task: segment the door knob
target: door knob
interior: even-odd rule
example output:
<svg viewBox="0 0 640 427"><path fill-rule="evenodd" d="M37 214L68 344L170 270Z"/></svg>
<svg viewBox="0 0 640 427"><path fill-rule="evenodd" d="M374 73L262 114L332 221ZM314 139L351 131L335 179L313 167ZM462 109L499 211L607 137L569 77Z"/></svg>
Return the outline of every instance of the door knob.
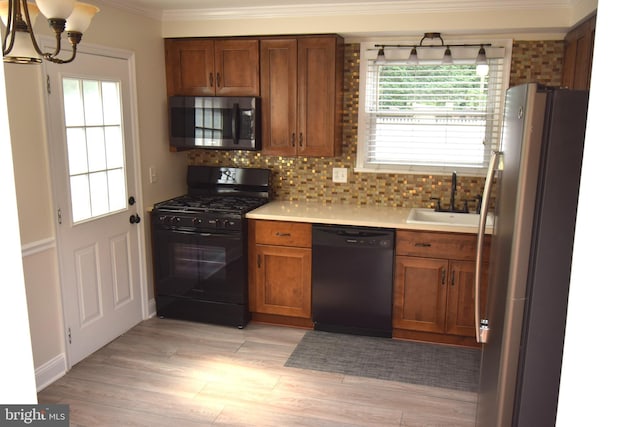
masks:
<svg viewBox="0 0 640 427"><path fill-rule="evenodd" d="M135 224L140 223L141 219L138 214L134 214L129 217L129 221L131 224Z"/></svg>
<svg viewBox="0 0 640 427"><path fill-rule="evenodd" d="M131 196L128 199L128 204L131 206L135 204L136 202L136 201L135 197Z"/></svg>

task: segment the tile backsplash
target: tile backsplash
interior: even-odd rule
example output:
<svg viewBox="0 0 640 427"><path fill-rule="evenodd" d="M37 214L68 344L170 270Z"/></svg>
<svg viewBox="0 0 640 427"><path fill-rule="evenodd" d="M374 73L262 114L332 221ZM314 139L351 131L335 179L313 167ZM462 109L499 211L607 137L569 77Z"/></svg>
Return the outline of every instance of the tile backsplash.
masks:
<svg viewBox="0 0 640 427"><path fill-rule="evenodd" d="M329 158L264 156L260 152L232 151L192 150L189 154L189 164L241 167L261 167L271 169L273 178L272 188L274 200L304 201L410 207L424 207L433 206L432 196L442 198L444 206L448 206L450 194L451 176L373 173L355 173L353 169L355 165L357 141L357 123L359 84L359 44L346 44L345 55L342 155ZM564 41L515 41L513 46L510 85L535 81L549 85L559 85L561 81ZM474 196L482 192L484 177L458 177L456 201L470 199L469 206L471 210L475 208ZM348 168L348 183L332 183L332 171L334 167Z"/></svg>

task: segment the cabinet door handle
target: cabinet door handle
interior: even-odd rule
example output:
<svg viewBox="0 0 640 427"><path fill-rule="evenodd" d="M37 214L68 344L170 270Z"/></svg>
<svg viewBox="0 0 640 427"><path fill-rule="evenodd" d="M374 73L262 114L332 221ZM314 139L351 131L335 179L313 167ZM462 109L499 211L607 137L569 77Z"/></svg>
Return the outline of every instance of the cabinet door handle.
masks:
<svg viewBox="0 0 640 427"><path fill-rule="evenodd" d="M441 284L444 286L446 282L446 273L445 269L441 269Z"/></svg>
<svg viewBox="0 0 640 427"><path fill-rule="evenodd" d="M289 237L292 235L289 233L276 232L275 235L279 237Z"/></svg>
<svg viewBox="0 0 640 427"><path fill-rule="evenodd" d="M302 147L303 145L303 135L301 132L299 135L299 146Z"/></svg>
<svg viewBox="0 0 640 427"><path fill-rule="evenodd" d="M451 274L451 285L452 287L455 286L455 271L452 271Z"/></svg>
<svg viewBox="0 0 640 427"><path fill-rule="evenodd" d="M209 75L209 83L212 88L213 86L213 73L210 72Z"/></svg>
<svg viewBox="0 0 640 427"><path fill-rule="evenodd" d="M258 254L257 257L257 266L259 270L261 267L261 255Z"/></svg>
<svg viewBox="0 0 640 427"><path fill-rule="evenodd" d="M217 72L216 75L216 84L219 89L221 86L221 76L220 72Z"/></svg>
<svg viewBox="0 0 640 427"><path fill-rule="evenodd" d="M429 243L424 243L418 242L413 245L416 247L431 247L431 244Z"/></svg>
<svg viewBox="0 0 640 427"><path fill-rule="evenodd" d="M292 133L291 139L291 143L292 147L295 147L295 133L296 132Z"/></svg>

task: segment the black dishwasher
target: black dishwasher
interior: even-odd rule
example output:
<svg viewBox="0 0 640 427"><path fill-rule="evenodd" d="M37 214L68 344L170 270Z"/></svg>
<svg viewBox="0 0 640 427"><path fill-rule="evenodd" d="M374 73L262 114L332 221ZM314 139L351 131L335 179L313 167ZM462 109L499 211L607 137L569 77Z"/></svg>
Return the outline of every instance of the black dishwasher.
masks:
<svg viewBox="0 0 640 427"><path fill-rule="evenodd" d="M312 229L312 319L316 330L374 336L391 337L392 327L392 309L393 269L395 230L380 228L328 225L314 225Z"/></svg>

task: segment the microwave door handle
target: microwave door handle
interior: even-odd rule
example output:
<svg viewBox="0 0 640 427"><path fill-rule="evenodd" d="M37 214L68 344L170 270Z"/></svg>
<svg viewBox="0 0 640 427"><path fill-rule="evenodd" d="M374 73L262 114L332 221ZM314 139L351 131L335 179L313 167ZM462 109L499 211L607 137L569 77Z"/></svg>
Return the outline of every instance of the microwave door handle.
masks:
<svg viewBox="0 0 640 427"><path fill-rule="evenodd" d="M239 132L238 125L240 121L239 118L240 111L238 103L234 103L232 108L231 127L233 144L238 146L239 142Z"/></svg>
<svg viewBox="0 0 640 427"><path fill-rule="evenodd" d="M482 257L485 231L490 199L495 173L498 167L502 152L494 151L490 160L485 183L480 212L480 217L477 238L474 283L474 318L476 341L478 343L487 343L488 326L483 324L480 318L480 288L482 265Z"/></svg>

